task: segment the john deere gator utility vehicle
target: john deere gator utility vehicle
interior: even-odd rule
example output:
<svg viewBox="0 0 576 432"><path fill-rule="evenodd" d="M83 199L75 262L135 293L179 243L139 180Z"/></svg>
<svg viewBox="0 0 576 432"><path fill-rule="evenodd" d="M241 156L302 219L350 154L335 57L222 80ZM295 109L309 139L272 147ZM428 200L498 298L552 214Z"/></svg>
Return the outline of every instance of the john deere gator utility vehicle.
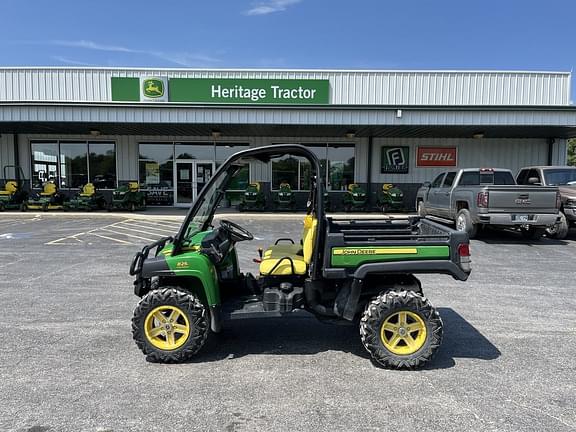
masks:
<svg viewBox="0 0 576 432"><path fill-rule="evenodd" d="M141 191L138 182L132 181L125 185L122 185L113 191L112 200L108 207L108 211L119 210L126 210L131 211L142 210L146 208L146 196L145 192Z"/></svg>
<svg viewBox="0 0 576 432"><path fill-rule="evenodd" d="M264 192L262 190L260 182L249 183L242 197L242 200L238 207L239 211L261 211L265 209L266 205L266 200Z"/></svg>
<svg viewBox="0 0 576 432"><path fill-rule="evenodd" d="M59 210L63 209L65 198L59 191L57 186L53 180L48 180L43 185L42 191L35 194L26 201L21 204L21 211L36 210L48 211L49 210Z"/></svg>
<svg viewBox="0 0 576 432"><path fill-rule="evenodd" d="M392 368L416 368L430 360L440 345L442 337L442 322L438 313L423 294L417 273L443 273L465 282L470 272L469 242L466 234L424 219L388 220L347 220L326 217L323 204L323 186L319 179L320 163L314 154L303 146L286 144L244 150L230 157L220 168L200 193L175 237L166 237L144 247L133 259L129 273L135 277L134 290L141 300L135 309L132 324L133 336L137 345L151 362L183 362L195 355L204 345L210 333L220 333L224 321L260 317L264 326L266 318L287 316L297 310L305 310L326 321L347 321L358 324L362 343L378 364ZM240 169L254 159L263 162L288 154L307 158L312 168L311 190L301 238L285 242L278 241L261 254L258 277L241 271L236 250L237 243L255 238L248 230L229 220L220 220L218 226L213 226L215 211L229 184Z"/></svg>
<svg viewBox="0 0 576 432"><path fill-rule="evenodd" d="M83 210L88 211L105 209L106 205L106 201L103 195L98 193L93 183L87 183L80 189L79 193L68 201L64 203L64 210Z"/></svg>
<svg viewBox="0 0 576 432"><path fill-rule="evenodd" d="M343 197L343 202L344 210L348 212L353 211L361 211L366 210L367 202L367 195L365 190L359 184L354 183L349 185L346 192Z"/></svg>
<svg viewBox="0 0 576 432"><path fill-rule="evenodd" d="M24 189L26 182L21 167L12 165L8 165L3 167L4 180L4 184L0 192L0 211L18 209L28 200L28 192ZM14 173L9 173L10 169L12 169Z"/></svg>

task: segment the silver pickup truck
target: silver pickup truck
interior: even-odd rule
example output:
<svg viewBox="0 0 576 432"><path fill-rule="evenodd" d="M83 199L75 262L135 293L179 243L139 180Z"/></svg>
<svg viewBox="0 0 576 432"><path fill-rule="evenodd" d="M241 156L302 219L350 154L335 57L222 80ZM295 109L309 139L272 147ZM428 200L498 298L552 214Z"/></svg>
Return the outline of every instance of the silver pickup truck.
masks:
<svg viewBox="0 0 576 432"><path fill-rule="evenodd" d="M560 198L557 187L529 186L517 186L510 170L485 168L470 168L445 172L437 176L432 183L427 182L418 190L416 204L420 216L427 216L455 223L457 229L468 233L472 239L484 225L502 228L517 227L525 238L536 239L543 235L547 227L557 223Z"/></svg>

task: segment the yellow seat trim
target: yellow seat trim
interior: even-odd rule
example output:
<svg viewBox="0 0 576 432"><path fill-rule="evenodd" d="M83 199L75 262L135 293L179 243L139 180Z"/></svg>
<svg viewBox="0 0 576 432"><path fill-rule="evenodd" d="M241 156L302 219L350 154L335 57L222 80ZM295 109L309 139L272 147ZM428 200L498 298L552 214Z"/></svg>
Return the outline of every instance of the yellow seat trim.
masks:
<svg viewBox="0 0 576 432"><path fill-rule="evenodd" d="M277 255L281 254L286 255L298 255L302 250L302 246L299 244L295 244L281 243L283 244L274 245L270 247L264 252L263 257L268 258L273 255Z"/></svg>
<svg viewBox="0 0 576 432"><path fill-rule="evenodd" d="M0 195L11 195L17 191L18 190L18 186L17 182L13 181L7 181L4 187L4 190L0 191Z"/></svg>

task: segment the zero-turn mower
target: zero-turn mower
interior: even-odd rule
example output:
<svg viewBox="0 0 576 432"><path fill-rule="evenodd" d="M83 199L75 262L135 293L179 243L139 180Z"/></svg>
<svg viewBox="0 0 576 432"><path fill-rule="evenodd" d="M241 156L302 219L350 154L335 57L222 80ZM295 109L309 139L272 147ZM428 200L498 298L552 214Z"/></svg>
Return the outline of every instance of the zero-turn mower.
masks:
<svg viewBox="0 0 576 432"><path fill-rule="evenodd" d="M82 210L86 211L101 210L106 208L106 201L103 195L97 192L93 183L86 183L75 196L68 201L64 203L64 210Z"/></svg>
<svg viewBox="0 0 576 432"><path fill-rule="evenodd" d="M6 165L3 170L5 183L0 193L0 212L6 210L17 210L21 208L22 204L28 200L28 192L24 190L24 186L26 183L21 167L12 165ZM8 169L13 168L15 172L13 177L9 177Z"/></svg>
<svg viewBox="0 0 576 432"><path fill-rule="evenodd" d="M48 180L43 184L43 188L41 192L36 193L25 202L21 203L21 211L36 210L48 211L51 210L61 210L64 206L65 198L59 191L57 186L53 180Z"/></svg>

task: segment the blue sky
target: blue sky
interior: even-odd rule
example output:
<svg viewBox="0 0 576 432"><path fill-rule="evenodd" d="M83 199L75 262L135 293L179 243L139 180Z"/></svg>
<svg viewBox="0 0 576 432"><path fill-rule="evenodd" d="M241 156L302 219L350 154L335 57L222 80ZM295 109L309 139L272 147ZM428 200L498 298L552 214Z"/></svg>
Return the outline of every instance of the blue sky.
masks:
<svg viewBox="0 0 576 432"><path fill-rule="evenodd" d="M3 23L0 29L0 66L43 65L90 66L311 68L390 69L494 69L517 70L571 70L576 63L576 1L572 0L445 0L355 0L251 0L172 1L2 0Z"/></svg>

